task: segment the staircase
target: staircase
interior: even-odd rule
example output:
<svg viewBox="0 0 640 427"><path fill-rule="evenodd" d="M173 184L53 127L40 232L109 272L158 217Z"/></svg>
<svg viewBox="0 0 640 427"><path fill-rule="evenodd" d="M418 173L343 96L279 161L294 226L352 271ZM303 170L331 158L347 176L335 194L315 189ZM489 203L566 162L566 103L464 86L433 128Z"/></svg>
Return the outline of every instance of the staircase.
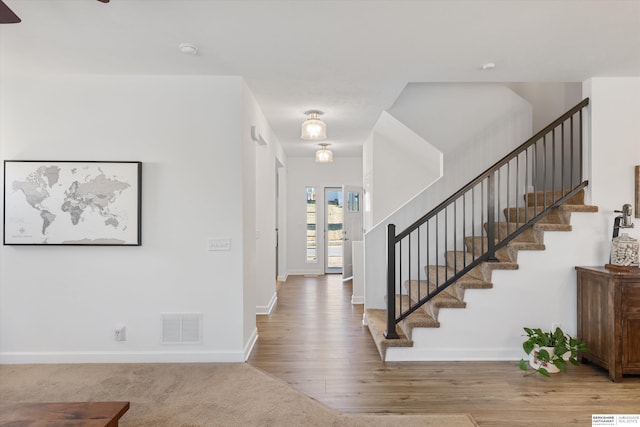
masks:
<svg viewBox="0 0 640 427"><path fill-rule="evenodd" d="M382 359L385 360L386 350L390 347L413 347L412 332L414 328L439 328L438 314L441 309L466 309L464 297L466 289L489 289L493 286L491 279L493 270L515 270L519 268L517 261L519 251L528 250L545 251L544 237L545 231L571 232L571 212L598 212L598 206L584 205L584 190L582 189L561 205L552 209L543 217L496 252L497 261L483 261L399 323L398 339L385 339L384 332L387 326L387 311L379 309L366 309L366 315L369 329ZM446 266L429 265L425 267L427 276L434 279L427 281L405 281L403 288L403 293L395 295L397 312L401 311L400 307L405 307L416 304L422 295L427 295L429 290L442 286L446 279L455 275L456 271L451 266L461 266L471 263L488 244L486 237L466 236L464 240L466 251L447 251L446 256ZM498 223L500 235L505 236L516 230L521 224L516 223L514 218L532 217L539 213L545 196L543 192L525 194L526 207L512 207L504 209L504 222ZM548 199L559 197L556 191L554 195L547 192Z"/></svg>
<svg viewBox="0 0 640 427"><path fill-rule="evenodd" d="M582 180L582 111L589 103L585 99L506 156L404 230L396 233L395 225L389 224L387 230L387 310L366 309L366 317L369 328L383 360L389 347L413 347L412 334L414 328L439 328L439 309L465 309L465 289L488 289L492 287L492 270L518 270L517 256L520 250L545 250L544 235L546 231L571 231L571 212L597 212L597 207L584 205L584 189L589 182ZM525 193L522 188L534 188L539 190Z"/></svg>

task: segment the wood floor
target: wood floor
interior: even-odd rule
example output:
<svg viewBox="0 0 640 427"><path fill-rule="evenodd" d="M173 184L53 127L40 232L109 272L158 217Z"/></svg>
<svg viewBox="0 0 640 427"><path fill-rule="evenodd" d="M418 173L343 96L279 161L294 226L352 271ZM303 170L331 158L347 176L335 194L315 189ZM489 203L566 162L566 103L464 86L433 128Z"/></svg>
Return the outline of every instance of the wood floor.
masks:
<svg viewBox="0 0 640 427"><path fill-rule="evenodd" d="M351 283L342 283L340 275L328 275L315 278L292 276L279 286L277 307L271 315L258 317L259 338L248 363L287 382L296 389L344 413L470 413L481 426L591 426L591 414L640 414L640 376L626 377L622 383L611 383L604 371L592 365L571 366L568 373L546 378L539 375L524 378L516 362L443 362L382 363L367 329L362 324L362 305L350 305Z"/></svg>

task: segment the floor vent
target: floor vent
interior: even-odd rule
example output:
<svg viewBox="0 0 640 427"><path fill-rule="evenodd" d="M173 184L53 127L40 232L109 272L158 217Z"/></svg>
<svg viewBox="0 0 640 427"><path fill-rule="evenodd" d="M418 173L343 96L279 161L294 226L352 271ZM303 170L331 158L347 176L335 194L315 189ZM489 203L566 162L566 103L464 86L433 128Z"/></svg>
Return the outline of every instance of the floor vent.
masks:
<svg viewBox="0 0 640 427"><path fill-rule="evenodd" d="M202 344L202 313L166 313L161 315L161 344Z"/></svg>

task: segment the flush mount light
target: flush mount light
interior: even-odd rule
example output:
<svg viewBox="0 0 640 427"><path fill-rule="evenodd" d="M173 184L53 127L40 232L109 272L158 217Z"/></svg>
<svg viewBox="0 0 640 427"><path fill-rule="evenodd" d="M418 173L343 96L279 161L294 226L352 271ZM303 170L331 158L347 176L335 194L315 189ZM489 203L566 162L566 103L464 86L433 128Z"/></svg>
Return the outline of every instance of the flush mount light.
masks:
<svg viewBox="0 0 640 427"><path fill-rule="evenodd" d="M482 70L491 70L496 68L496 64L492 62L487 62L489 63L486 63L481 66Z"/></svg>
<svg viewBox="0 0 640 427"><path fill-rule="evenodd" d="M315 161L318 163L328 163L333 162L333 154L331 150L327 149L327 148L329 144L319 144L321 148L315 152Z"/></svg>
<svg viewBox="0 0 640 427"><path fill-rule="evenodd" d="M188 43L181 43L179 46L180 51L185 54L192 55L196 55L198 51L198 47L192 44Z"/></svg>
<svg viewBox="0 0 640 427"><path fill-rule="evenodd" d="M323 121L319 119L319 115L324 114L320 111L316 110L309 110L304 113L309 117L301 124L301 137L303 140L307 140L318 141L327 139L326 129L326 125Z"/></svg>

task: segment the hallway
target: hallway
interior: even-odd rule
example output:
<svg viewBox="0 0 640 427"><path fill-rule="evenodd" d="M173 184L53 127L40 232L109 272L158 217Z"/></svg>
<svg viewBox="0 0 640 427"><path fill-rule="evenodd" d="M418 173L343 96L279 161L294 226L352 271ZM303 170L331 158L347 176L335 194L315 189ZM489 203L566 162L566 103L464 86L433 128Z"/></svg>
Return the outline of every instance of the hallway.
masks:
<svg viewBox="0 0 640 427"><path fill-rule="evenodd" d="M640 376L626 377L619 384L609 381L604 371L591 365L571 366L568 372L548 378L537 375L524 378L515 361L493 362L428 362L382 363L366 327L361 325L363 305L351 305L351 282L342 283L340 275L327 275L314 278L291 276L278 289L278 303L272 315L258 316L259 338L248 363L288 383L296 389L344 413L470 413L481 426L529 426L533 424L591 426L591 414L640 414Z"/></svg>

